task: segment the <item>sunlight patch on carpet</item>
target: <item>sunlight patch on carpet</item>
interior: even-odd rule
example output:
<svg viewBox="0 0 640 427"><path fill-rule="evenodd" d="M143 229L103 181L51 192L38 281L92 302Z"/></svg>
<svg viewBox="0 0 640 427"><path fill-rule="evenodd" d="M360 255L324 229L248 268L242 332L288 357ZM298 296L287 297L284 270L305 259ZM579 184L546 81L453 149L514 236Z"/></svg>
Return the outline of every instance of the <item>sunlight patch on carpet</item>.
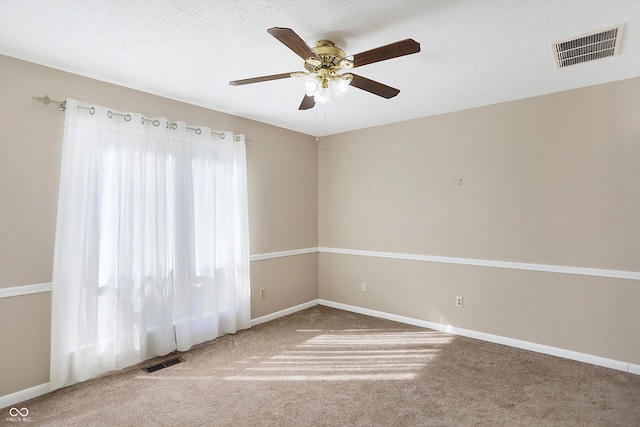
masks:
<svg viewBox="0 0 640 427"><path fill-rule="evenodd" d="M253 364L237 375L225 377L227 381L366 381L411 380L417 377L422 369L436 358L441 348L453 339L452 335L437 332L407 331L395 332L387 330L345 330L341 331L316 331L320 334L294 347L296 350L288 350L267 359L257 360L255 356L250 359ZM310 332L308 329L300 332Z"/></svg>
<svg viewBox="0 0 640 427"><path fill-rule="evenodd" d="M241 376L224 378L227 380L234 381L344 381L367 380L413 380L418 375L415 373L393 374L391 373L373 373L371 374L366 374L322 375L298 375L286 376L282 375L276 376Z"/></svg>

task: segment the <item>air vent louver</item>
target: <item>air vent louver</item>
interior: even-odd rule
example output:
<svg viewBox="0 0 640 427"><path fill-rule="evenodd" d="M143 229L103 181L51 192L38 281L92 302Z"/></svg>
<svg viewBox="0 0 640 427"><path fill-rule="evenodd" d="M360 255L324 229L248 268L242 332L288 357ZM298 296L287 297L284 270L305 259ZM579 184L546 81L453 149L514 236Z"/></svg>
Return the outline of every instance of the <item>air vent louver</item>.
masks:
<svg viewBox="0 0 640 427"><path fill-rule="evenodd" d="M622 25L615 28L595 33L588 34L575 39L563 41L554 44L554 52L556 64L558 68L569 66L615 55L619 52L622 30Z"/></svg>
<svg viewBox="0 0 640 427"><path fill-rule="evenodd" d="M165 360L164 362L144 368L141 369L145 371L145 372L150 373L154 372L158 370L166 368L182 362L184 361L182 358L178 357L179 358L168 359L170 360Z"/></svg>

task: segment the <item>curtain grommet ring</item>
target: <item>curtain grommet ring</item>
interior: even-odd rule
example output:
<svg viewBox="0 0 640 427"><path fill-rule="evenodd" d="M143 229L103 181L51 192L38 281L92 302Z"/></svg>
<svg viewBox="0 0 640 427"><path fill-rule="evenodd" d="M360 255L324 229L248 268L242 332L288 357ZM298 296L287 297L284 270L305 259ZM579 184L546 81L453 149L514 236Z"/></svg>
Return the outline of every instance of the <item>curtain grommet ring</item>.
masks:
<svg viewBox="0 0 640 427"><path fill-rule="evenodd" d="M220 139L225 139L226 135L223 133L219 134L218 135Z"/></svg>
<svg viewBox="0 0 640 427"><path fill-rule="evenodd" d="M94 115L96 111L94 107L90 107L89 110L90 115Z"/></svg>
<svg viewBox="0 0 640 427"><path fill-rule="evenodd" d="M202 134L202 129L198 128L196 128L195 131L196 134L198 135Z"/></svg>
<svg viewBox="0 0 640 427"><path fill-rule="evenodd" d="M124 120L127 122L131 121L132 118L130 114L125 114L124 116Z"/></svg>
<svg viewBox="0 0 640 427"><path fill-rule="evenodd" d="M107 111L107 117L109 118L113 118L113 114L112 111L108 110L110 111Z"/></svg>

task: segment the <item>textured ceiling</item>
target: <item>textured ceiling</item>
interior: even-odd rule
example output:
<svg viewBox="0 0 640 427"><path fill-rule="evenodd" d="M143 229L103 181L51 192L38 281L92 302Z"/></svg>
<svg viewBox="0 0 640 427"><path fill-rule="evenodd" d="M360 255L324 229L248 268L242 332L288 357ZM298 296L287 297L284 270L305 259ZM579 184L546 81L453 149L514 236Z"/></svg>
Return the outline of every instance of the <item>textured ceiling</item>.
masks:
<svg viewBox="0 0 640 427"><path fill-rule="evenodd" d="M0 0L0 53L17 58L312 135L325 135L640 76L640 0L205 0ZM343 98L305 112L297 109L303 96L302 79L287 79L235 87L229 86L227 81L304 69L300 58L265 31L272 27L290 27L312 47L320 38L332 40L350 55L410 37L421 43L421 53L360 67L356 73L402 90L397 97L387 100L352 87ZM617 56L561 69L555 67L552 43L625 24L621 52ZM49 95L63 97L52 87Z"/></svg>

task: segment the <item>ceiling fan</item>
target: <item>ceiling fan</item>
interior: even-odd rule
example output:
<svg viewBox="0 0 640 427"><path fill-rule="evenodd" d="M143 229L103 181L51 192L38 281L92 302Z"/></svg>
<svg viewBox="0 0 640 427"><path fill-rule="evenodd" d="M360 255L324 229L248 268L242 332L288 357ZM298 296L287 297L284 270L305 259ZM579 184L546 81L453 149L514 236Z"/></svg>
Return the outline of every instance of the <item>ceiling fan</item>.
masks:
<svg viewBox="0 0 640 427"><path fill-rule="evenodd" d="M314 48L310 48L294 31L288 28L273 27L266 31L276 38L304 60L304 67L307 71L299 71L231 81L229 85L236 86L293 77L312 76L305 81L305 95L298 110L306 110L314 107L316 102L325 103L330 100L330 87L335 96L341 96L350 85L387 99L397 96L400 90L349 72L340 73L340 71L415 53L420 52L420 44L412 39L407 39L356 54L349 59L343 50L335 46L334 42L327 40L321 40L317 42Z"/></svg>

